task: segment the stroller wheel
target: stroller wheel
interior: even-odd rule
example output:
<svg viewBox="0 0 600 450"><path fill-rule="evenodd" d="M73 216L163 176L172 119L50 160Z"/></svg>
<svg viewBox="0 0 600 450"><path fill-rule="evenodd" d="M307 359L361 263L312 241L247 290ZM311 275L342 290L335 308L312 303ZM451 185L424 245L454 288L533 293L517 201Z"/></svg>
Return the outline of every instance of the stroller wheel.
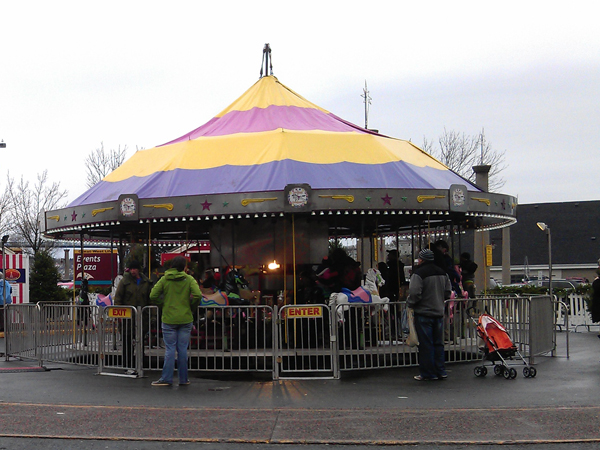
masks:
<svg viewBox="0 0 600 450"><path fill-rule="evenodd" d="M530 369L529 367L525 367L524 369L523 367L523 375L525 378L529 378L531 375Z"/></svg>
<svg viewBox="0 0 600 450"><path fill-rule="evenodd" d="M533 378L536 376L537 372L537 371L534 367L530 367L529 369L530 373L530 377Z"/></svg>
<svg viewBox="0 0 600 450"><path fill-rule="evenodd" d="M506 380L511 379L511 376L510 369L506 368L503 371L503 375Z"/></svg>
<svg viewBox="0 0 600 450"><path fill-rule="evenodd" d="M517 377L517 373L516 369L512 368L511 367L509 371L510 375L510 379L515 379Z"/></svg>
<svg viewBox="0 0 600 450"><path fill-rule="evenodd" d="M500 376L503 375L504 369L505 368L501 365L498 364L494 366L494 373L496 376Z"/></svg>
<svg viewBox="0 0 600 450"><path fill-rule="evenodd" d="M483 366L478 366L474 368L474 373L476 377L485 377L487 373L487 369Z"/></svg>

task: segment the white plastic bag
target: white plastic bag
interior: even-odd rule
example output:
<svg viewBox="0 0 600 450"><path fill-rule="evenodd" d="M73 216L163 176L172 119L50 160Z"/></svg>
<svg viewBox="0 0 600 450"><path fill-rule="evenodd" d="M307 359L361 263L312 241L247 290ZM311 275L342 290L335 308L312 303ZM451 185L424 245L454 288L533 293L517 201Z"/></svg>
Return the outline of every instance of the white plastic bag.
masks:
<svg viewBox="0 0 600 450"><path fill-rule="evenodd" d="M411 347L415 347L419 345L419 341L414 323L414 312L412 308L407 308L407 318L409 329L409 334L407 338L406 343Z"/></svg>

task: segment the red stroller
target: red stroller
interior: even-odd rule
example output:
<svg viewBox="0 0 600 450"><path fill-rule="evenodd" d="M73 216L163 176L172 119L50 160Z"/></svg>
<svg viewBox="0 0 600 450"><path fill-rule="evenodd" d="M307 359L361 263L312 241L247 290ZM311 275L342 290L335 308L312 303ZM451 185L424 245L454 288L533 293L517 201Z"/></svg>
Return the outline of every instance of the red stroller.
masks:
<svg viewBox="0 0 600 450"><path fill-rule="evenodd" d="M523 369L523 374L525 378L532 378L536 376L537 372L521 355L506 330L498 321L488 314L480 314L477 325L477 333L483 342L483 360L491 361L494 372L497 376L503 375L505 379L513 379L517 377L517 372L515 368L509 366L507 361L520 360L525 366ZM474 368L475 377L485 377L487 374L487 367L483 364Z"/></svg>

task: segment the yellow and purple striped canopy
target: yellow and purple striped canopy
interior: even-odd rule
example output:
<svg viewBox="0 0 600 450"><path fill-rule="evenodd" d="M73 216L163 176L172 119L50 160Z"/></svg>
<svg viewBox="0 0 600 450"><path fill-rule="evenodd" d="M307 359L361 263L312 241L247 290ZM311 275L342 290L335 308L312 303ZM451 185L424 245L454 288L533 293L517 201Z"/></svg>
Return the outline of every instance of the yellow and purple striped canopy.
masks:
<svg viewBox="0 0 600 450"><path fill-rule="evenodd" d="M146 150L139 151L121 166L75 200L68 206L76 206L117 200L121 193L135 194L140 198L155 198L274 191L283 191L286 185L305 183L316 189L447 189L453 184L466 184L469 189L478 190L438 161L408 141L383 136L352 124L311 103L279 82L273 75L262 78L236 101L206 124L168 143Z"/></svg>

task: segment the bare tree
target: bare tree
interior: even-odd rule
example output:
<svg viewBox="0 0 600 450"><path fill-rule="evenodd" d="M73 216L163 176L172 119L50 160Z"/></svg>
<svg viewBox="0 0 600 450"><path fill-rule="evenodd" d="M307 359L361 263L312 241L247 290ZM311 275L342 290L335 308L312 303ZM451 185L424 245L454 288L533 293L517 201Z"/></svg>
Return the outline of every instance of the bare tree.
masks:
<svg viewBox="0 0 600 450"><path fill-rule="evenodd" d="M10 217L12 210L13 205L10 199L10 195L9 186L8 183L5 187L3 195L0 198L0 236L6 235L10 230Z"/></svg>
<svg viewBox="0 0 600 450"><path fill-rule="evenodd" d="M15 184L14 180L7 174L7 189L9 198L12 205L10 216L11 230L15 241L21 241L23 246L30 249L35 254L41 250L52 246L51 242L43 240L40 214L46 211L64 207L61 203L67 195L67 191L60 188L60 183L56 182L51 184L48 180L47 171L37 175L37 183L32 187L22 176L19 183Z"/></svg>
<svg viewBox="0 0 600 450"><path fill-rule="evenodd" d="M480 135L472 136L444 129L444 133L438 138L438 146L435 148L433 143L424 138L422 149L438 159L452 170L468 180L475 182L475 176L471 167L478 165L491 165L489 176L489 191L496 191L504 186L505 180L499 175L506 169L505 156L506 151L498 151L493 149L491 143L487 141L483 129Z"/></svg>
<svg viewBox="0 0 600 450"><path fill-rule="evenodd" d="M91 188L106 176L120 166L125 160L127 149L126 144L122 150L120 144L117 150L113 149L106 151L102 141L101 147L89 153L85 161L87 172L87 178L86 182L87 188Z"/></svg>

